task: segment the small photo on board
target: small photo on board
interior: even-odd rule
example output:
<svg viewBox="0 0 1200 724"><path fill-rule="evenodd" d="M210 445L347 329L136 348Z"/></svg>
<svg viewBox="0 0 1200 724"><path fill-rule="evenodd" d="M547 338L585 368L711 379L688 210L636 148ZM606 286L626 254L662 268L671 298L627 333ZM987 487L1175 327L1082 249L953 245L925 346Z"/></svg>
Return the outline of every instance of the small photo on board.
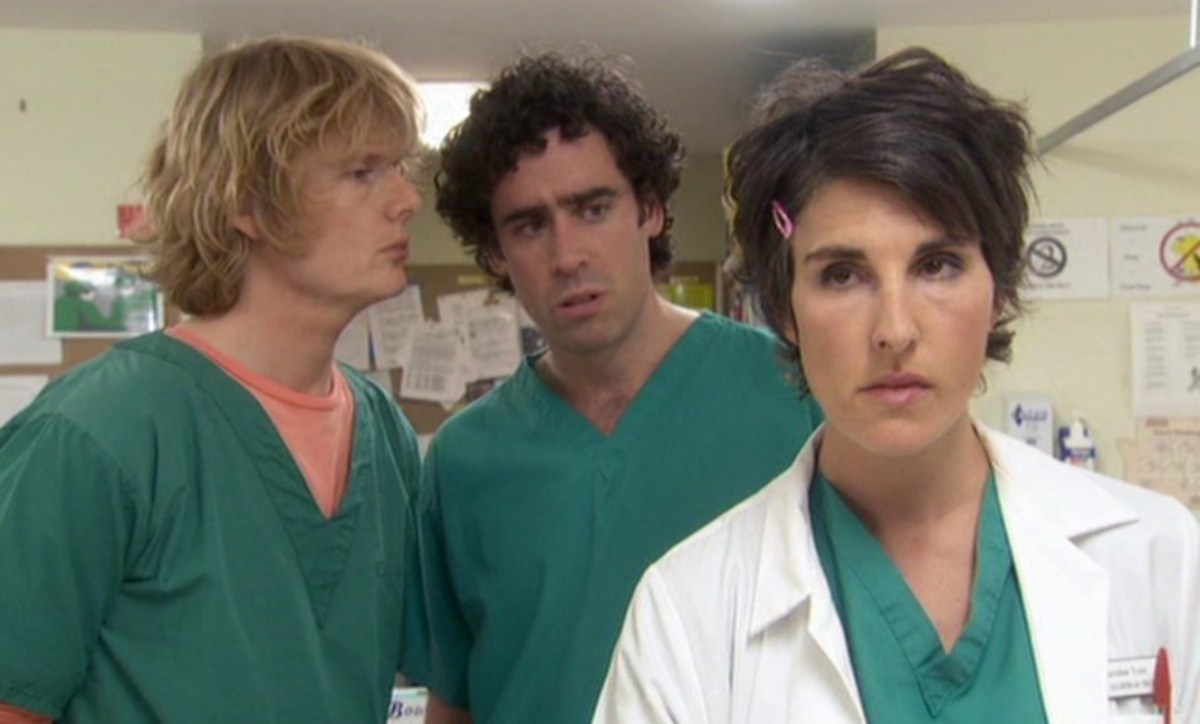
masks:
<svg viewBox="0 0 1200 724"><path fill-rule="evenodd" d="M150 263L149 258L137 256L98 256L94 257L53 257L48 260L47 277L49 296L47 334L58 337L131 337L164 327L163 297L158 285L146 277Z"/></svg>

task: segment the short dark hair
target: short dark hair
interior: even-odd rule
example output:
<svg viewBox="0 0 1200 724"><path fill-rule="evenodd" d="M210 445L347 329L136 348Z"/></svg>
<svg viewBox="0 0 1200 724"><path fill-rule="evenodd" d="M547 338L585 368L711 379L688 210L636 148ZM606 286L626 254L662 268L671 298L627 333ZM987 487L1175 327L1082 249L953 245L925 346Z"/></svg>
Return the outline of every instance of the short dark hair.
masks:
<svg viewBox="0 0 1200 724"><path fill-rule="evenodd" d="M854 73L839 72L818 61L801 61L786 69L758 95L751 112L750 126L731 147L727 160L729 200L735 208L733 228L734 273L738 280L750 286L769 325L782 337L794 322L790 299L794 268L789 240L782 237L772 220L772 202L779 201L793 218L799 215L820 187L836 179L871 180L893 187L952 235L977 239L994 281L997 321L987 338L987 357L1005 362L1011 357L1012 323L1024 310L1018 291L1024 272L1023 247L1032 190L1028 167L1033 157L1032 132L1019 105L994 98L937 55L923 48L908 48ZM788 353L798 355L798 348L789 344Z"/></svg>
<svg viewBox="0 0 1200 724"><path fill-rule="evenodd" d="M650 239L650 272L659 276L671 263L670 231L673 221L667 202L679 185L684 153L682 141L613 61L599 58L571 59L556 53L524 57L504 69L488 89L481 90L472 98L469 117L451 132L441 149L441 167L435 178L437 210L482 269L498 279L502 288L511 289L510 280L497 276L488 261L499 249L491 212L491 198L498 183L516 167L520 154L546 150L546 133L556 128L564 139L577 139L593 129L602 134L645 213L654 202L663 206L664 225L661 233Z"/></svg>

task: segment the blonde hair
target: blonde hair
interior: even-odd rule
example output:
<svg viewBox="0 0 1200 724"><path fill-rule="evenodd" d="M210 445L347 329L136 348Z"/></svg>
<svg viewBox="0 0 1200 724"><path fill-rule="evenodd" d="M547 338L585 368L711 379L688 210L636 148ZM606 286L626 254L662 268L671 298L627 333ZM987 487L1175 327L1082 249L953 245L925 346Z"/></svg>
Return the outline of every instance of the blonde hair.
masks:
<svg viewBox="0 0 1200 724"><path fill-rule="evenodd" d="M356 149L370 135L382 133L410 152L417 150L425 113L413 82L385 55L360 44L338 40L296 37L276 37L246 42L202 60L184 81L173 110L149 156L142 179L153 235L147 242L155 253L154 275L171 302L189 314L212 315L228 311L237 301L252 240L232 224L239 214L252 213L265 242L286 253L296 253L289 240L303 227L305 206L299 179L293 170L298 155L335 137Z"/></svg>

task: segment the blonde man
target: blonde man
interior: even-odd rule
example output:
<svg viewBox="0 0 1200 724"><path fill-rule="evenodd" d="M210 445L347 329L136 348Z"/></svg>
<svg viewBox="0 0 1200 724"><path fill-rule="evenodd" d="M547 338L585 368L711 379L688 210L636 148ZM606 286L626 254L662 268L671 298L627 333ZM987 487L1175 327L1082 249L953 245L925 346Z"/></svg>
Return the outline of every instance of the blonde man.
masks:
<svg viewBox="0 0 1200 724"><path fill-rule="evenodd" d="M412 83L387 57L358 45L320 39L274 38L244 44L203 60L187 79L144 173L148 204L157 233L151 245L165 294L191 317L173 329L133 339L59 380L0 432L0 720L90 722L383 722L393 678L417 642L416 609L405 605L415 581L412 499L419 468L415 435L388 395L332 360L335 341L356 312L405 288L410 221L422 201L404 169L417 148L423 112Z"/></svg>

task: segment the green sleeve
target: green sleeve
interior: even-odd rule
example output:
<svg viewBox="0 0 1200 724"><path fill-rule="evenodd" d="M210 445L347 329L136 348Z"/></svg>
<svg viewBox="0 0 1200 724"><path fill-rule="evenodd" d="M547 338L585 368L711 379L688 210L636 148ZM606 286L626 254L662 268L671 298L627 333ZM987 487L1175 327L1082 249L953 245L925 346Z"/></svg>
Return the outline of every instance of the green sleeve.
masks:
<svg viewBox="0 0 1200 724"><path fill-rule="evenodd" d="M430 447L423 466L421 491L418 506L418 526L425 611L429 627L430 655L423 669L413 672L414 679L430 688L440 699L457 708L470 709L467 679L467 665L471 647L472 637L456 595L452 573L446 554L445 528L443 524L441 498L443 493L439 477L437 440Z"/></svg>
<svg viewBox="0 0 1200 724"><path fill-rule="evenodd" d="M56 717L82 682L103 621L116 596L125 572L126 553L133 545L133 513L127 478L96 440L69 422L53 415L23 416L0 431L0 590L0 699L15 706Z"/></svg>

